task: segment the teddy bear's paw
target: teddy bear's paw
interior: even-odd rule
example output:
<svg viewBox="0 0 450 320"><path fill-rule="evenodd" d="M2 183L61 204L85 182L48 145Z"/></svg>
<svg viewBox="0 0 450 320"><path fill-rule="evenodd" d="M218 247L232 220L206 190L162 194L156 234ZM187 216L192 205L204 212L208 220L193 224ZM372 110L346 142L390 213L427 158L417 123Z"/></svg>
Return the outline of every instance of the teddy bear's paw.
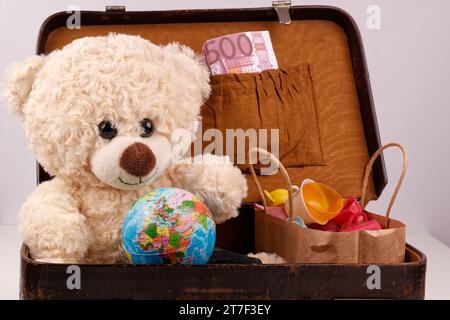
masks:
<svg viewBox="0 0 450 320"><path fill-rule="evenodd" d="M203 200L210 210L216 223L220 224L231 218L236 217L239 213L239 208L243 199L247 194L247 183L245 178L239 169L233 166L228 157L224 156L217 156L209 154L194 157L192 164L180 164L174 167L172 171L172 178L177 181L176 186L187 190L197 195Z"/></svg>
<svg viewBox="0 0 450 320"><path fill-rule="evenodd" d="M231 218L238 216L240 207L243 199L247 194L247 183L245 178L237 167L235 167L230 163L223 163L220 165L214 164L206 165L208 168L206 175L206 172L199 177L203 180L203 185L202 189L199 193L209 208L216 223L220 224Z"/></svg>
<svg viewBox="0 0 450 320"><path fill-rule="evenodd" d="M199 190L197 193L209 208L213 216L215 222L218 224L222 223L231 218L239 216L239 208L241 204L242 196L239 194L245 190L241 188L241 192L237 191L240 186L234 186L230 185L226 186L224 185L219 188L214 189L214 187L208 190L207 189Z"/></svg>
<svg viewBox="0 0 450 320"><path fill-rule="evenodd" d="M89 246L86 235L80 230L72 232L66 228L64 234L55 235L53 236L49 233L31 241L28 237L24 237L24 241L30 249L31 257L38 262L55 263L82 263Z"/></svg>
<svg viewBox="0 0 450 320"><path fill-rule="evenodd" d="M285 264L286 262L282 257L274 253L270 253L260 252L261 253L252 254L254 253L249 253L248 256L250 257L259 259L264 264Z"/></svg>
<svg viewBox="0 0 450 320"><path fill-rule="evenodd" d="M90 231L83 216L80 213L56 212L49 210L41 214L36 213L25 215L23 214L19 215L19 230L22 235L25 244L29 247L32 258L38 261L57 263L71 263L82 262L85 255L88 250L90 242Z"/></svg>

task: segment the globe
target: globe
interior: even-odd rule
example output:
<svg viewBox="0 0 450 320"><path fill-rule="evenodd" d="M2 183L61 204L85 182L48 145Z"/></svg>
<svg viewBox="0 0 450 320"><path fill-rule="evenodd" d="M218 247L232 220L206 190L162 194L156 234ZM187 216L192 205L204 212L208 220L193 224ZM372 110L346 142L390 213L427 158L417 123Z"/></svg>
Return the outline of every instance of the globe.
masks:
<svg viewBox="0 0 450 320"><path fill-rule="evenodd" d="M129 262L137 264L160 264L164 263L179 264L203 264L207 263L214 249L216 235L215 226L211 213L204 203L196 196L189 192L178 188L159 188L148 193L136 201L124 219L122 230L122 250Z"/></svg>

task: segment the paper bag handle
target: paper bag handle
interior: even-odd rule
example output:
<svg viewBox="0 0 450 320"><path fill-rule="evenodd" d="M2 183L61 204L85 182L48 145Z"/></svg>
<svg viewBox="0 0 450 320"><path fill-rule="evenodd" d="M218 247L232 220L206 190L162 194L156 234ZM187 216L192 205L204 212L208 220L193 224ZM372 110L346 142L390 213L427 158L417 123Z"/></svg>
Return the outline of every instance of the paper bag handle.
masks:
<svg viewBox="0 0 450 320"><path fill-rule="evenodd" d="M386 213L386 217L389 221L390 213L406 174L408 160L408 156L404 146L398 143L389 143L384 145L374 153L366 167L362 188L361 198L360 203L362 208L365 209L366 205L367 205L366 200L366 193L368 185L369 179L372 169L373 165L375 161L385 149L392 147L396 147L400 149L402 153L403 157L403 164L402 171L393 194L390 200Z"/></svg>
<svg viewBox="0 0 450 320"><path fill-rule="evenodd" d="M264 149L255 147L249 151L249 156L253 153L261 153L268 157L273 161L274 161L278 168L280 169L286 183L288 192L289 209L288 216L290 220L293 218L293 196L292 191L293 187L288 173L287 171L280 161L271 153ZM268 212L268 208L264 193L256 174L252 163L249 160L249 165L250 171L257 187L259 193L262 199L263 204L266 215Z"/></svg>

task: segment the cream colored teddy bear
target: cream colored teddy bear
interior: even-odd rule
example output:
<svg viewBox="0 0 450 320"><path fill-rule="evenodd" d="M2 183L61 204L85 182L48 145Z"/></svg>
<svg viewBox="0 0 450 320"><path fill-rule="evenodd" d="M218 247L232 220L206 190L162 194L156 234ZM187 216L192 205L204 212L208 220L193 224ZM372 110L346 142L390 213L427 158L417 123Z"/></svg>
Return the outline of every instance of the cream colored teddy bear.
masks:
<svg viewBox="0 0 450 320"><path fill-rule="evenodd" d="M188 190L202 198L213 213L216 224L238 215L238 208L247 192L246 180L238 169L225 157L209 155L196 157L192 163L179 161L178 156L190 143L189 139L174 138L174 132L194 134L201 107L210 92L208 72L199 62L193 51L185 46L174 44L159 46L137 36L112 34L107 36L82 38L46 56L35 56L10 68L6 78L6 99L22 120L32 150L40 164L54 179L39 185L26 201L19 214L19 229L34 258L39 261L67 263L112 263L119 260L120 232L123 218L135 200L153 188L174 186Z"/></svg>

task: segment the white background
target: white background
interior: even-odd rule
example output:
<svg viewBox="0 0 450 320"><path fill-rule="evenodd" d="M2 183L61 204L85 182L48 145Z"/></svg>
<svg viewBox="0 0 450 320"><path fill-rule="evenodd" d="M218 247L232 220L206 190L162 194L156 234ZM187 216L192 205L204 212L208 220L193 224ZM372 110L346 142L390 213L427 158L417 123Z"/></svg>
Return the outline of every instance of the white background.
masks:
<svg viewBox="0 0 450 320"><path fill-rule="evenodd" d="M328 4L343 8L353 16L360 28L364 41L382 142L399 141L406 145L410 156L410 165L404 187L393 210L393 217L406 221L409 232L430 234L450 245L450 212L450 197L448 185L450 181L450 149L448 140L450 135L450 34L450 0L421 1L417 0L376 0L308 1L293 1L293 4ZM0 0L0 71L12 62L21 60L34 53L38 30L44 19L56 11L64 11L73 3L84 10L103 10L105 5L125 4L128 10L156 10L160 9L258 7L271 5L271 1L212 1L177 1L65 0L18 0L12 1ZM21 204L35 186L35 163L32 155L28 150L23 131L18 120L7 112L6 108L0 107L0 224L16 224L16 215ZM368 208L380 213L385 209L393 184L400 170L400 157L396 152L387 151L386 159L390 184L379 201ZM378 5L381 9L381 30L369 30L366 26L368 15L366 11L369 5Z"/></svg>

